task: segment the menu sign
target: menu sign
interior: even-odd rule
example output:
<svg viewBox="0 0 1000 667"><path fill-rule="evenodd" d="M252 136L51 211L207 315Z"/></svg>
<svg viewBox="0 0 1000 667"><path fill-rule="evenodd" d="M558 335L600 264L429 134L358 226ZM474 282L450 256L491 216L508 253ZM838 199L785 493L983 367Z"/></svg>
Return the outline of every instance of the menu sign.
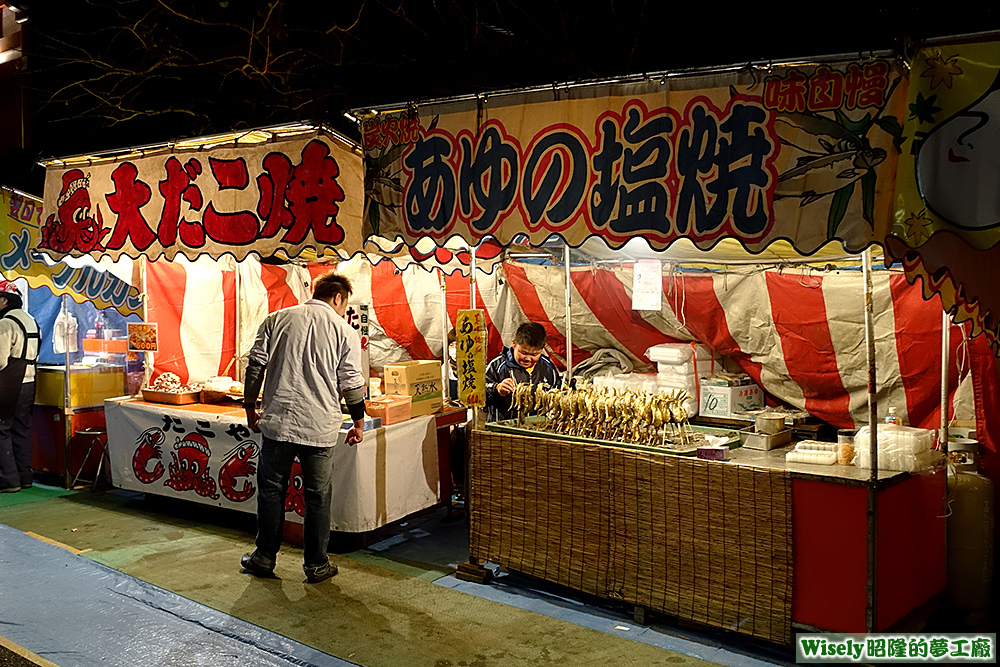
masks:
<svg viewBox="0 0 1000 667"><path fill-rule="evenodd" d="M127 323L127 338L129 351L157 352L158 348L157 323Z"/></svg>

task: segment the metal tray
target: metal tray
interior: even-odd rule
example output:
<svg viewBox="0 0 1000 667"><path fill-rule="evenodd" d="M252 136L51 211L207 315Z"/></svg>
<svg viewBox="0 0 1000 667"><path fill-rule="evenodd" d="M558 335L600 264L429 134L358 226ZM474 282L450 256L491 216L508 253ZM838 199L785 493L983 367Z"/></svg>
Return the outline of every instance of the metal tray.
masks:
<svg viewBox="0 0 1000 667"><path fill-rule="evenodd" d="M485 425L485 429L491 431L519 435L545 438L584 444L598 444L642 451L685 456L695 456L697 452L697 447L703 443L682 449L671 449L647 445L574 436L527 428L518 425L517 419L497 422L490 422ZM737 430L703 426L689 425L690 430L702 433L719 436L728 436L727 441L723 443L732 449L740 447L740 440ZM537 419L537 417L527 417L529 423Z"/></svg>
<svg viewBox="0 0 1000 667"><path fill-rule="evenodd" d="M756 432L753 427L739 431L739 437L743 447L749 449L762 450L766 451L787 445L791 441L792 429L786 429L776 434L768 434Z"/></svg>
<svg viewBox="0 0 1000 667"><path fill-rule="evenodd" d="M201 392L190 392L178 393L164 392L147 389L142 389L143 399L148 402L177 405L190 404L199 402Z"/></svg>

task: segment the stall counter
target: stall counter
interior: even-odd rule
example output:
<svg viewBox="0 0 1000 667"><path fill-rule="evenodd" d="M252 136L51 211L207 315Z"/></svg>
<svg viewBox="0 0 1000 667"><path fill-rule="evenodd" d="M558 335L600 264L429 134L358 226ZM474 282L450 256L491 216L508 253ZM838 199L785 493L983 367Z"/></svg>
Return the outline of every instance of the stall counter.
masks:
<svg viewBox="0 0 1000 667"><path fill-rule="evenodd" d="M104 401L113 485L120 488L172 497L251 513L256 511L256 464L260 450L260 435L249 431L243 409L235 404L164 405L130 398L117 398ZM352 447L344 444L344 430L334 451L334 488L331 530L362 534L438 503L441 484L435 416L426 416L365 432L364 441ZM302 523L304 500L300 483L292 483L286 501L286 521ZM300 473L293 465L293 477Z"/></svg>
<svg viewBox="0 0 1000 667"><path fill-rule="evenodd" d="M819 466L785 462L786 449L760 451L737 448L726 463L599 444L476 430L470 441L470 557L596 595L687 620L748 634L782 644L789 643L794 628L842 632L866 631L868 471L850 466ZM877 576L877 630L885 631L909 626L907 617L920 615L945 587L945 471L937 468L922 474L880 472L878 485Z"/></svg>

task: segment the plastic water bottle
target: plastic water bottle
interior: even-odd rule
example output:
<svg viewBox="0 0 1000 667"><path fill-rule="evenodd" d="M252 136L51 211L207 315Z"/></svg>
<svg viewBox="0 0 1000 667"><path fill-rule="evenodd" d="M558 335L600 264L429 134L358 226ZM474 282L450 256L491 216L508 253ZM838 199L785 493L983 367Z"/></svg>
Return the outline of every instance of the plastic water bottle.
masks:
<svg viewBox="0 0 1000 667"><path fill-rule="evenodd" d="M887 424L892 424L899 425L900 421L898 416L894 407L890 407L884 421Z"/></svg>

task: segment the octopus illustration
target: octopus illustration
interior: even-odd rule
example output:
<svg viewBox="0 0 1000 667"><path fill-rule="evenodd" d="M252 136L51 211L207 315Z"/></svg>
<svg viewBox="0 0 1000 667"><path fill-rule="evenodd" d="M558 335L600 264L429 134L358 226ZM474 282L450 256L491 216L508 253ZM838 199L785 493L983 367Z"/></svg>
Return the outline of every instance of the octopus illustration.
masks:
<svg viewBox="0 0 1000 667"><path fill-rule="evenodd" d="M163 431L155 427L146 430L138 437L137 446L132 459L133 470L136 477L141 483L150 484L160 479L164 472L164 467L161 461L161 446L165 439ZM151 471L147 468L150 460L156 460L155 465Z"/></svg>
<svg viewBox="0 0 1000 667"><path fill-rule="evenodd" d="M244 502L253 496L255 492L254 484L248 477L256 473L256 464L250 461L259 453L259 447L251 440L243 441L232 451L228 454L219 474L219 489L224 497L233 502ZM237 491L236 486L240 478L244 478L242 489Z"/></svg>
<svg viewBox="0 0 1000 667"><path fill-rule="evenodd" d="M96 220L91 212L92 204L88 190L90 180L80 169L72 169L62 174L63 183L57 202L57 211L46 219L40 229L39 247L66 253L73 251L88 253L94 250L104 250L103 238L112 231L104 228L102 214L99 206L96 207Z"/></svg>
<svg viewBox="0 0 1000 667"><path fill-rule="evenodd" d="M291 468L290 477L285 500L285 512L293 511L300 516L304 517L305 512L304 489L304 481L303 474L300 462L297 457L293 461Z"/></svg>
<svg viewBox="0 0 1000 667"><path fill-rule="evenodd" d="M170 453L174 462L169 465L170 477L163 484L179 491L194 490L199 495L213 499L218 499L215 480L211 477L208 463L211 452L204 437L196 433L190 433L182 439L180 437L174 445L174 451Z"/></svg>

